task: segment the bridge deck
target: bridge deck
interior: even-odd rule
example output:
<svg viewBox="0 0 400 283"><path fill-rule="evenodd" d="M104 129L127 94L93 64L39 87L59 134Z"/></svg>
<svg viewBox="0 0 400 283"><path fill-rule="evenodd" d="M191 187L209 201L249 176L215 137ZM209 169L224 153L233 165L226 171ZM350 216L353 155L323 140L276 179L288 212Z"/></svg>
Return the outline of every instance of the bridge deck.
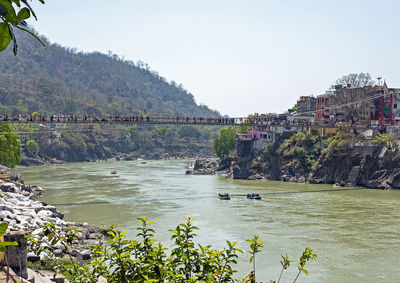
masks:
<svg viewBox="0 0 400 283"><path fill-rule="evenodd" d="M316 129L325 128L348 129L361 129L380 128L380 126L362 125L331 124L316 124L300 122L288 123L278 123L254 122L246 119L236 118L229 119L227 118L220 119L216 118L209 118L201 120L196 120L191 118L187 120L185 119L169 119L161 118L163 119L123 120L111 120L107 119L101 120L63 119L58 120L44 119L28 120L30 119L14 120L0 120L0 123L5 123L28 124L34 123L39 124L85 124L89 125L98 124L109 124L130 125L134 124L139 125L193 125L200 126L204 125L217 126L236 126L243 125L267 127L274 128L283 127L287 130L294 128L301 129L308 128Z"/></svg>

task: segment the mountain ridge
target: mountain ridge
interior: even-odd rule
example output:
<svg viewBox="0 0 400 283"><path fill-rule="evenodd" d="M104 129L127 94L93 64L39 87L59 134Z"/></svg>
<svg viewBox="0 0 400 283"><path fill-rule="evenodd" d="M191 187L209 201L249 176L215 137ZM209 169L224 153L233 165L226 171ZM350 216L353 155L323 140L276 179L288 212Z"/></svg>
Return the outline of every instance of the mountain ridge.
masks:
<svg viewBox="0 0 400 283"><path fill-rule="evenodd" d="M11 114L29 114L33 112L45 113L67 113L97 115L136 115L141 114L167 116L182 116L221 117L220 113L203 105L198 105L191 93L173 81L169 82L141 61L135 62L120 58L117 54L105 54L98 52L87 53L78 51L74 48L67 48L41 37L46 45L44 49L34 38L24 32L16 32L19 48L18 56L14 56L10 47L0 54L0 112L5 111Z"/></svg>

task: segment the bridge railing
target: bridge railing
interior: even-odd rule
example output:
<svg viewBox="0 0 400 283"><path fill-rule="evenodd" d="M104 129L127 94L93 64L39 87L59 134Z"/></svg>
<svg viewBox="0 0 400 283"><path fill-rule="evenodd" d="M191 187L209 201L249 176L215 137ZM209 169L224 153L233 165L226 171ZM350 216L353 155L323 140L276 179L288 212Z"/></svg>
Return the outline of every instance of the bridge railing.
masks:
<svg viewBox="0 0 400 283"><path fill-rule="evenodd" d="M19 115L9 116L0 114L0 122L13 123L40 123L44 124L49 123L85 123L89 124L96 123L106 123L110 124L114 123L123 124L154 124L177 125L207 125L224 126L247 125L254 127L265 128L281 128L285 131L290 131L298 129L311 128L326 128L349 129L358 129L381 128L379 125L364 124L334 123L333 122L325 124L301 120L284 120L280 121L276 120L257 119L249 119L242 117L237 118L209 117L173 117L151 116L113 116L79 115L31 115L27 116ZM399 128L397 124L391 127Z"/></svg>
<svg viewBox="0 0 400 283"><path fill-rule="evenodd" d="M216 125L237 125L246 123L246 119L242 118L225 118L219 117L215 118L205 117L171 117L149 116L107 116L73 115L49 115L29 116L15 115L17 116L0 115L0 122L25 123L35 122L36 123L114 123L159 124L193 124Z"/></svg>

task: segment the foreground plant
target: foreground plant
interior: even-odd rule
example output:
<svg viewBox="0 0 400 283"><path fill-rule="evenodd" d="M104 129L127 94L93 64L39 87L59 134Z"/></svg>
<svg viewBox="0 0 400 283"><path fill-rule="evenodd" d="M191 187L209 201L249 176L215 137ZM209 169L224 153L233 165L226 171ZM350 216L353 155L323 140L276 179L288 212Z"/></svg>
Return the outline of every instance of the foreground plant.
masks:
<svg viewBox="0 0 400 283"><path fill-rule="evenodd" d="M199 228L193 225L193 219L185 217L185 222L180 224L173 230L168 231L172 233L171 240L171 251L167 253L168 249L154 239L155 230L150 227L155 223L144 218L137 218L140 223L136 240L127 240L127 232L123 232L112 226L108 228L108 240L90 248L92 252L92 261L80 264L69 255L69 263L57 266L56 271L60 273L71 282L97 282L100 276L106 277L107 282L119 282L123 283L134 282L202 282L220 283L225 282L255 282L256 256L261 250L263 243L257 236L250 240L250 262L254 264L252 271L242 280L234 280L233 275L238 271L234 269L240 255L244 252L236 247L237 243L226 241L226 247L221 250L214 249L210 246L204 246L194 243L196 232ZM69 244L77 238L77 229L70 229L64 233L52 223L50 222L44 225L42 235L48 238L49 246L31 237L28 238L34 251L38 254L51 249L55 244L60 243L69 251ZM311 248L307 248L300 259L299 265L299 272L309 273L303 267L316 258ZM283 268L279 277L278 282L280 281L283 271L289 267L291 260L286 255L281 262ZM293 282L297 280L298 274Z"/></svg>
<svg viewBox="0 0 400 283"><path fill-rule="evenodd" d="M60 273L71 282L81 283L92 282L96 282L102 273L98 273L97 265L95 261L89 265L85 265L81 266L78 261L71 256L71 251L70 246L74 240L79 239L77 232L80 227L72 228L68 228L67 232L63 232L60 228L56 227L54 223L50 221L51 222L45 222L42 227L42 232L38 235L42 238L47 237L48 241L48 245L30 236L25 236L30 244L31 250L34 251L37 256L44 256L47 261L54 259L49 255L53 251L56 244L61 244L67 252L67 260L60 261L56 260L54 272ZM92 250L96 250L95 246Z"/></svg>
<svg viewBox="0 0 400 283"><path fill-rule="evenodd" d="M7 251L7 246L17 246L18 244L18 243L14 241L15 242L10 242L0 241L0 252L6 253ZM8 228L8 223L5 222L1 222L0 225L0 237L3 237L5 235Z"/></svg>
<svg viewBox="0 0 400 283"><path fill-rule="evenodd" d="M44 44L38 36L27 28L28 26L26 20L32 16L37 20L36 15L27 0L0 0L0 52L6 49L12 40L13 43L13 52L16 56L18 48L16 37L14 33L14 28L24 31L30 34L40 42L44 46ZM39 0L40 3L44 4L44 0Z"/></svg>
<svg viewBox="0 0 400 283"><path fill-rule="evenodd" d="M250 243L250 250L247 252L251 254L249 260L251 264L253 261L253 268L251 278L251 280L255 282L256 280L256 254L260 252L262 247L264 246L264 242L258 239L260 238L256 235L253 237L254 238L246 241Z"/></svg>

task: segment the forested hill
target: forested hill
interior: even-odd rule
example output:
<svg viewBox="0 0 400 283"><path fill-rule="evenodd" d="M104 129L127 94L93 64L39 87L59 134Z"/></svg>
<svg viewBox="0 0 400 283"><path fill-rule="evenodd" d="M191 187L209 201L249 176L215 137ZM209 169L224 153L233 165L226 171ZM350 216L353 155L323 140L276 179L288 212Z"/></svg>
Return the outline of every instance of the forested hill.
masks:
<svg viewBox="0 0 400 283"><path fill-rule="evenodd" d="M179 85L173 82L168 82L156 72L149 69L146 63L127 61L114 54L106 55L98 52L90 53L79 52L74 49L63 47L57 44L52 44L44 38L46 48L42 47L35 39L26 33L18 32L17 36L19 49L17 57L13 55L11 48L0 54L0 112L13 112L12 114L39 112L44 113L67 113L97 115L123 115L152 114L172 116L195 116L210 117L221 116L218 112L214 111L203 105L197 105L192 94Z"/></svg>

